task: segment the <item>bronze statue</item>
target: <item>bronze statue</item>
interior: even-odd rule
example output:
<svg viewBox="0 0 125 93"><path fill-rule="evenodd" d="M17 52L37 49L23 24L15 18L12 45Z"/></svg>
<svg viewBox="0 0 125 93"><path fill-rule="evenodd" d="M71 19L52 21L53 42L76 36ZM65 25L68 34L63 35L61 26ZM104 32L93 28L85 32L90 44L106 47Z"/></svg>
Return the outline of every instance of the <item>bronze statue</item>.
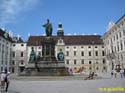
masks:
<svg viewBox="0 0 125 93"><path fill-rule="evenodd" d="M46 35L47 36L52 36L52 28L53 30L52 25L49 21L49 19L47 19L47 23L44 25L42 26L45 27Z"/></svg>
<svg viewBox="0 0 125 93"><path fill-rule="evenodd" d="M60 51L57 55L58 61L64 61L64 52L63 54L62 49L60 49Z"/></svg>
<svg viewBox="0 0 125 93"><path fill-rule="evenodd" d="M34 48L32 46L31 51L29 61L29 63L34 63L36 60L36 53L34 52Z"/></svg>

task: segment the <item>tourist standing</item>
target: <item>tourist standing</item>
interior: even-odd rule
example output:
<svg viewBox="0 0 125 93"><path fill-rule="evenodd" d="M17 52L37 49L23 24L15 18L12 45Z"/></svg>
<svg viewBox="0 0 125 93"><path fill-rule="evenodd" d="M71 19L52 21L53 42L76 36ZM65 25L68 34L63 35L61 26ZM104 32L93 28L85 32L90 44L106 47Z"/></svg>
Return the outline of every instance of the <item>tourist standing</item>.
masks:
<svg viewBox="0 0 125 93"><path fill-rule="evenodd" d="M7 93L10 82L10 72L8 72L5 77L4 82L5 80L5 86L6 84L5 90Z"/></svg>

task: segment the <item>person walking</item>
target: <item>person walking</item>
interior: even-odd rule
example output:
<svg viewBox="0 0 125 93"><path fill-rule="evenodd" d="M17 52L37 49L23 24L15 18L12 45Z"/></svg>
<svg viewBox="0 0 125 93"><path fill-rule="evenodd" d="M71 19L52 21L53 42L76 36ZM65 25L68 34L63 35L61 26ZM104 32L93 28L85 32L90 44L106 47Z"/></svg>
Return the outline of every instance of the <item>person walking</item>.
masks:
<svg viewBox="0 0 125 93"><path fill-rule="evenodd" d="M4 79L6 75L5 71L2 71L0 77L1 85L1 89L3 92L5 85Z"/></svg>
<svg viewBox="0 0 125 93"><path fill-rule="evenodd" d="M4 80L5 84L5 90L7 93L8 89L10 82L10 73L9 71L6 75Z"/></svg>

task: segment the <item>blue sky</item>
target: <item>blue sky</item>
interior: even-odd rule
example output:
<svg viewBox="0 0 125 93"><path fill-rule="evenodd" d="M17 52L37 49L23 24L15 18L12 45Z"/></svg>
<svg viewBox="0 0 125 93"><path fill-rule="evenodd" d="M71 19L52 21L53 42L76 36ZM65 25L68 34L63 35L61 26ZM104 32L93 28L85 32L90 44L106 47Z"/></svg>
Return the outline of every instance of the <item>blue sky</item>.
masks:
<svg viewBox="0 0 125 93"><path fill-rule="evenodd" d="M5 27L8 33L10 31L14 33L14 37L15 36L19 34L24 40L27 40L28 36L28 34L33 35L43 35L45 32L44 28L41 26L46 23L46 18L50 19L50 20L53 25L53 34L56 35L58 23L60 22L62 23L65 34L74 34L74 33L78 35L83 34L92 34L96 33L100 35L103 35L105 31L109 21L111 21L116 22L119 18L125 14L125 9L124 4L125 6L125 0L0 0L0 27Z"/></svg>

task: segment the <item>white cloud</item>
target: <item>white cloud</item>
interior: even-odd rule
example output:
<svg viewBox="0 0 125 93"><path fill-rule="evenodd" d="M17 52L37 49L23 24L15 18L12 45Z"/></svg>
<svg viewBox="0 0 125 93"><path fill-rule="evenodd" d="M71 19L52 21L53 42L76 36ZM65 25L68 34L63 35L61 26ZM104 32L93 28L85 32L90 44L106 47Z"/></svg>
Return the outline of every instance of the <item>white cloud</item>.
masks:
<svg viewBox="0 0 125 93"><path fill-rule="evenodd" d="M32 8L37 4L39 3L37 2L41 0L0 0L0 25L6 25L4 24L10 23L14 21L15 21L15 19L19 16L17 15L21 14L21 12L26 11Z"/></svg>

